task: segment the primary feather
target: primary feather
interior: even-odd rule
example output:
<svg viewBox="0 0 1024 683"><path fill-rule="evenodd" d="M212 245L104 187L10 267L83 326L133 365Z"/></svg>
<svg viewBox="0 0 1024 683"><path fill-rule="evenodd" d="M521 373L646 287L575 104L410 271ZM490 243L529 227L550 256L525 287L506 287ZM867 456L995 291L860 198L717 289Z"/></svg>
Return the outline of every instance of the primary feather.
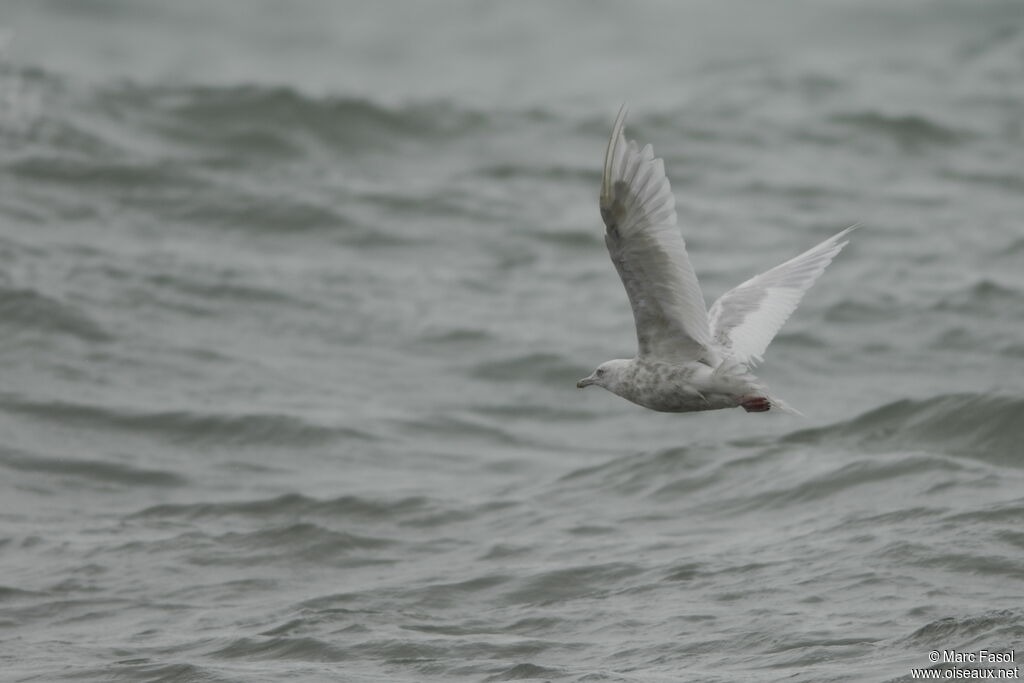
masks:
<svg viewBox="0 0 1024 683"><path fill-rule="evenodd" d="M797 307L804 295L847 242L842 239L858 226L854 225L790 260L750 279L724 294L712 304L709 313L709 320L715 344L728 350L733 358L748 365L760 363L769 344L782 326Z"/></svg>
<svg viewBox="0 0 1024 683"><path fill-rule="evenodd" d="M675 202L661 159L655 158L650 145L639 149L635 141L627 142L622 132L627 110L625 104L618 114L605 156L600 202L601 214L606 226L605 240L611 259L621 278L633 309L640 355L670 359L695 360L705 356L712 341L705 302L676 221Z"/></svg>

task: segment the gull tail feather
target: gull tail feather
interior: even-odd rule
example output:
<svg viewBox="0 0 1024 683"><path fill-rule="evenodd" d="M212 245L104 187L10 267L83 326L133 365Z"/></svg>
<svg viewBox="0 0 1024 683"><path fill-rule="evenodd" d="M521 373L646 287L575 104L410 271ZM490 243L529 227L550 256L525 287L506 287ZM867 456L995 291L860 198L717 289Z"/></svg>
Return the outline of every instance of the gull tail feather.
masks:
<svg viewBox="0 0 1024 683"><path fill-rule="evenodd" d="M769 402L770 406L784 413L800 417L804 417L803 413L792 407L784 401L769 394L766 386L750 373L748 363L728 358L721 362L717 368L712 372L713 382L735 382L755 396L761 396Z"/></svg>
<svg viewBox="0 0 1024 683"><path fill-rule="evenodd" d="M777 408L784 413L800 417L806 417L803 413L792 407L784 401L776 397L770 395L766 397L773 408Z"/></svg>

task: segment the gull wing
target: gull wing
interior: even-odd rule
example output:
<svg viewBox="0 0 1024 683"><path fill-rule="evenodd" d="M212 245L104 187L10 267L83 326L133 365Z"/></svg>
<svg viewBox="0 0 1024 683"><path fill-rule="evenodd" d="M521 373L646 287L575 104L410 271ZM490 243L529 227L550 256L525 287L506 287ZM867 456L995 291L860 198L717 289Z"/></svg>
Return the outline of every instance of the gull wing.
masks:
<svg viewBox="0 0 1024 683"><path fill-rule="evenodd" d="M848 241L841 241L859 225L854 225L790 260L750 279L726 293L714 302L709 311L710 326L715 344L728 350L736 360L752 365L760 362L767 347L782 326L797 307L804 295Z"/></svg>
<svg viewBox="0 0 1024 683"><path fill-rule="evenodd" d="M611 259L621 278L633 311L640 355L679 360L696 360L704 356L711 342L706 305L676 220L675 201L660 158L654 158L650 144L640 149L635 141L627 142L623 134L623 126L628 109L624 104L616 119L605 157L600 199L601 215L606 226L605 240Z"/></svg>

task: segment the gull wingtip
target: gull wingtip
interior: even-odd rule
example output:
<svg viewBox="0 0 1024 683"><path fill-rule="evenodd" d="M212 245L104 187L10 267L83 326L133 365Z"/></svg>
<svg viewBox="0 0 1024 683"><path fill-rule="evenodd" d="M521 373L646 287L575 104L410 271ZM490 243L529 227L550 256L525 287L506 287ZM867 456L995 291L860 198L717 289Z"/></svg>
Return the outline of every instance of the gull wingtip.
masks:
<svg viewBox="0 0 1024 683"><path fill-rule="evenodd" d="M865 226L861 221L857 221L841 231L840 235L846 235L851 233Z"/></svg>
<svg viewBox="0 0 1024 683"><path fill-rule="evenodd" d="M607 206L611 202L612 167L615 150L617 146L618 141L622 136L625 120L629 111L629 107L628 103L624 101L620 107L614 123L606 151L603 167L602 181L600 198L602 207Z"/></svg>
<svg viewBox="0 0 1024 683"><path fill-rule="evenodd" d="M838 242L844 239L863 226L863 223L859 222L855 222L838 233L832 238L833 241L839 244L840 248L844 247L849 243L849 239L846 239L840 243Z"/></svg>

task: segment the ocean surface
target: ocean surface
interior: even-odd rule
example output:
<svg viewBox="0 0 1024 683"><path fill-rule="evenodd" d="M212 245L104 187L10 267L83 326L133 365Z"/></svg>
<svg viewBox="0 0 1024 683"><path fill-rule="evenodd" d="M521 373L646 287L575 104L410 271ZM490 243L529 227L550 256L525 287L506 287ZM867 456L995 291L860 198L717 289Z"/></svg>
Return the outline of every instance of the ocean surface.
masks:
<svg viewBox="0 0 1024 683"><path fill-rule="evenodd" d="M177 2L5 0L0 7L0 681L354 681L750 682L907 681L933 650L1024 652L1024 15L1019 1L633 2ZM690 253L708 299L856 222L864 224L771 346L759 375L806 418L728 411L660 415L574 382L606 359L631 356L636 345L627 300L605 251L596 201L604 146L620 102L631 102L628 132L664 157Z"/></svg>

